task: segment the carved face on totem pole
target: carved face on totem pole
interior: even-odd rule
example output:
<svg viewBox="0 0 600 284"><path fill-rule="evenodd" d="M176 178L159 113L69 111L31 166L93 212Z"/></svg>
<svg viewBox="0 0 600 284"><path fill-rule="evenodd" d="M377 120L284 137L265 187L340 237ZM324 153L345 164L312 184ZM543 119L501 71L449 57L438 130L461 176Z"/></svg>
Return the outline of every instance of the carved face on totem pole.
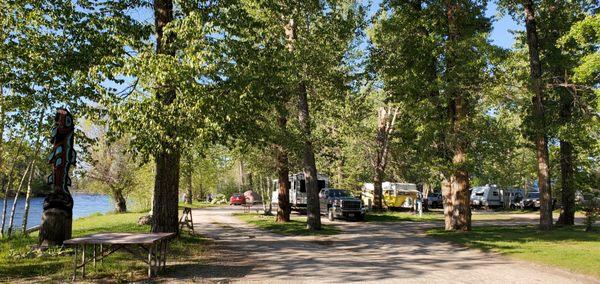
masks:
<svg viewBox="0 0 600 284"><path fill-rule="evenodd" d="M70 167L75 165L76 159L76 153L74 149L74 123L73 118L67 109L58 109L54 118L54 124L51 141L53 145L52 151L48 158L48 162L52 168L52 173L48 178L47 182L52 188L52 192L45 198L43 208L42 223L39 236L41 246L61 245L65 239L71 239L73 199L70 193L69 188L71 181L69 174Z"/></svg>

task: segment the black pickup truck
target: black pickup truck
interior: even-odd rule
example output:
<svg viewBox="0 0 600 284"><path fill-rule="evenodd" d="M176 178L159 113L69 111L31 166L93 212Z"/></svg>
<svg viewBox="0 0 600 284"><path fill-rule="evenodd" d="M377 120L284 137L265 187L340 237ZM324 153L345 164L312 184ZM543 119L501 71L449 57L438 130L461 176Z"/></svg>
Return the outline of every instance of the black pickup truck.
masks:
<svg viewBox="0 0 600 284"><path fill-rule="evenodd" d="M346 190L325 188L326 189L321 190L319 195L321 212L327 214L329 220L332 221L336 218L342 217L346 219L354 218L356 220L363 221L365 216L365 209L360 199L353 197Z"/></svg>

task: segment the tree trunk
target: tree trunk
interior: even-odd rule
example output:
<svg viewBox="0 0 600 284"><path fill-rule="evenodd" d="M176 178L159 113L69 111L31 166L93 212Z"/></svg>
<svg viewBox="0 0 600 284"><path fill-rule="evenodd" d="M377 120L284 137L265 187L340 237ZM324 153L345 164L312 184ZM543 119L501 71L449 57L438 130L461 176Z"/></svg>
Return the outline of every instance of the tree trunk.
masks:
<svg viewBox="0 0 600 284"><path fill-rule="evenodd" d="M277 215L276 222L289 222L290 220L291 206L289 198L289 185L290 183L289 178L288 157L286 152L282 146L278 144L277 149L277 163L278 185L278 200Z"/></svg>
<svg viewBox="0 0 600 284"><path fill-rule="evenodd" d="M185 172L185 177L186 191L185 198L184 202L191 205L193 202L193 182L192 177L193 179L192 173L193 175L193 166L191 162L192 161L188 161L188 167Z"/></svg>
<svg viewBox="0 0 600 284"><path fill-rule="evenodd" d="M122 188L113 188L112 192L113 194L113 198L115 202L115 213L126 213L127 211L127 205L126 200L123 195Z"/></svg>
<svg viewBox="0 0 600 284"><path fill-rule="evenodd" d="M451 228L446 227L446 230L450 230L471 231L471 213L470 206L469 183L469 175L466 164L467 160L465 148L467 147L467 142L462 134L466 118L464 102L462 96L457 94L454 101L453 134L456 144L454 150L452 163L454 168L451 180L451 185L453 209L451 213L451 218L453 219Z"/></svg>
<svg viewBox="0 0 600 284"><path fill-rule="evenodd" d="M289 178L289 163L287 151L283 142L276 146L277 171L278 179L278 204L276 222L290 222L291 205L289 198L290 183ZM287 136L287 127L288 113L284 104L277 108L277 123L282 139ZM284 28L287 39L287 45L288 51L293 52L293 43L295 39L295 24L292 18Z"/></svg>
<svg viewBox="0 0 600 284"><path fill-rule="evenodd" d="M378 119L376 143L376 155L373 162L374 174L373 211L384 210L382 184L385 174L385 169L387 165L387 157L389 149L389 141L397 115L398 109L395 108L392 115L392 107L380 107L378 111Z"/></svg>
<svg viewBox="0 0 600 284"><path fill-rule="evenodd" d="M25 236L27 230L28 220L29 211L30 207L30 201L32 188L31 187L32 178L34 174L35 166L34 162L32 160L32 169L30 170L27 185L27 189L25 205L22 222L22 232Z"/></svg>
<svg viewBox="0 0 600 284"><path fill-rule="evenodd" d="M6 217L8 204L8 193L13 184L14 178L13 179L14 172L19 158L18 156L13 158L14 161L9 172L8 177L8 182L6 177L4 177L3 182L3 189L4 195L2 213L2 217L0 230L0 234L3 238L5 234ZM21 137L19 144L18 142L19 147L17 153L20 154L22 153L23 145L22 141L24 137Z"/></svg>
<svg viewBox="0 0 600 284"><path fill-rule="evenodd" d="M27 187L27 191L26 195L24 211L22 225L22 231L24 235L26 232L30 207L30 201L32 188L31 187L31 183L35 168L35 160L38 156L41 148L41 142L42 130L44 114L46 107L46 105L44 105L39 118L37 126L38 128L37 136L35 144L35 152L32 158L31 165L31 169L29 175Z"/></svg>
<svg viewBox="0 0 600 284"><path fill-rule="evenodd" d="M535 9L533 1L527 0L524 4L526 27L527 41L529 49L530 77L531 82L530 87L534 95L532 100L535 112L534 125L534 142L536 146L536 152L538 171L538 183L540 195L540 229L545 230L551 230L553 221L552 213L551 188L549 170L549 157L547 145L545 113L544 106L544 94L542 84L542 71L539 53L539 43L536 22Z"/></svg>
<svg viewBox="0 0 600 284"><path fill-rule="evenodd" d="M156 159L156 169L153 205L152 211L153 213L152 232L171 232L178 233L178 202L179 196L178 192L179 178L180 157L179 153L173 149L174 153L160 153Z"/></svg>
<svg viewBox="0 0 600 284"><path fill-rule="evenodd" d="M564 225L574 225L575 217L575 190L573 182L574 169L574 161L573 148L571 144L567 139L564 138L560 140L560 157L561 179L561 202L562 206L560 215L558 221L559 224ZM567 124L572 119L572 108L573 100L571 94L566 91L561 91L561 108L560 115L564 123Z"/></svg>
<svg viewBox="0 0 600 284"><path fill-rule="evenodd" d="M178 210L179 188L180 162L180 152L175 146L164 142L161 152L156 155L156 165L155 184L153 193L152 222L152 232L171 232L178 233ZM173 4L172 0L154 0L154 7L155 24L156 36L156 50L157 54L175 55L174 49L168 45L173 41L170 37L163 41L163 31L165 26L173 20ZM175 90L171 88L156 91L156 96L162 104L167 105L172 104L176 96ZM167 129L167 135L174 137L177 135L176 130L172 129Z"/></svg>
<svg viewBox="0 0 600 284"><path fill-rule="evenodd" d="M380 211L384 209L383 204L383 189L382 191L383 176L384 170L379 167L375 166L375 174L373 178L374 184L372 209L375 211Z"/></svg>
<svg viewBox="0 0 600 284"><path fill-rule="evenodd" d="M15 190L15 194L11 210L11 213L9 219L9 223L8 227L7 232L8 237L10 238L12 234L14 219L14 217L16 213L17 201L26 178L32 165L31 161L26 168L26 169L22 177L18 187L16 191Z"/></svg>
<svg viewBox="0 0 600 284"><path fill-rule="evenodd" d="M239 161L239 185L238 190L241 194L242 193L245 191L245 178L243 161L241 158Z"/></svg>
<svg viewBox="0 0 600 284"><path fill-rule="evenodd" d="M305 181L307 192L307 229L312 230L321 230L319 191L317 180L317 171L313 149L312 143L310 119L307 92L305 83L301 83L298 90L298 95L299 121L304 142L303 157L303 161Z"/></svg>
<svg viewBox="0 0 600 284"><path fill-rule="evenodd" d="M268 210L270 216L272 213L273 207L272 209L271 191L271 182L269 177L266 177L266 183L267 189L266 187L267 192L268 204Z"/></svg>
<svg viewBox="0 0 600 284"><path fill-rule="evenodd" d="M441 182L441 186L443 198L443 203L445 222L445 230L451 230L455 227L454 222L456 221L452 216L453 212L454 212L452 187L449 179L444 176Z"/></svg>
<svg viewBox="0 0 600 284"><path fill-rule="evenodd" d="M0 169L3 169L4 157L4 151L3 153L4 147L4 132L5 122L4 91L4 86L0 84ZM7 197L8 196L3 195L5 201ZM3 181L5 180L3 177ZM2 234L1 230L0 234ZM4 192L4 187L3 190Z"/></svg>
<svg viewBox="0 0 600 284"><path fill-rule="evenodd" d="M2 217L0 231L0 236L3 238L5 234L6 216L8 204L8 196L9 188L12 187L13 179L14 168L16 163L16 159L15 162L11 168L12 168L10 172L9 171L8 181L6 180L6 176L3 180L3 189L4 195L2 213Z"/></svg>
<svg viewBox="0 0 600 284"><path fill-rule="evenodd" d="M451 87L447 92L450 101L449 108L449 117L452 129L452 133L449 146L452 151L452 171L450 179L451 210L447 211L445 230L454 230L467 231L471 230L471 218L469 188L469 176L466 163L467 163L466 149L468 144L464 133L467 119L467 102L462 90L454 85L457 85L455 75L453 71L456 61L458 42L460 39L460 32L457 23L457 12L460 8L458 3L447 0L446 5L447 20L449 34L448 38L446 54L445 53L447 69L446 79Z"/></svg>

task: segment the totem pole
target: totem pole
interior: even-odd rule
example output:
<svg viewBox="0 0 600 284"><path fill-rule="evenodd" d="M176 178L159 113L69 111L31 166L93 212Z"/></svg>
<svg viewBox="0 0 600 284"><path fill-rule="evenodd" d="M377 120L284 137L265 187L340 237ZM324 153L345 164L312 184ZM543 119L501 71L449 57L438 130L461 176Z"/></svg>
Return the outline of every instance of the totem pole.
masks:
<svg viewBox="0 0 600 284"><path fill-rule="evenodd" d="M68 110L59 107L54 119L54 124L51 141L53 148L52 152L48 158L48 163L52 165L52 173L48 178L47 182L52 188L52 192L45 198L43 206L42 222L39 237L40 246L44 247L58 245L62 245L63 241L71 238L72 228L72 218L73 200L68 187L72 185L69 176L69 168L76 163L76 153L73 147L74 137L74 124L73 119Z"/></svg>

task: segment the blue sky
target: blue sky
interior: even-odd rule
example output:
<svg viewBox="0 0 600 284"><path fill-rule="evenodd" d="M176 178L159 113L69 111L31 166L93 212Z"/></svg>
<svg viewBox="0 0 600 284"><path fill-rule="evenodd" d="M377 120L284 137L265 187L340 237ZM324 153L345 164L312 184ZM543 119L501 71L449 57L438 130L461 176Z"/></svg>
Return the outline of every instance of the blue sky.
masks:
<svg viewBox="0 0 600 284"><path fill-rule="evenodd" d="M514 35L510 31L520 30L524 30L523 26L519 25L509 16L498 17L497 15L498 13L497 8L495 3L490 2L488 5L488 10L486 11L486 15L493 18L493 29L490 38L494 44L506 48L512 48L514 41Z"/></svg>
<svg viewBox="0 0 600 284"><path fill-rule="evenodd" d="M497 5L493 1L489 1L486 13L487 16L493 18L493 29L491 33L490 38L494 44L506 48L512 48L514 41L514 37L510 30L522 30L525 28L515 23L510 16L498 17ZM131 15L138 20L153 23L153 15L152 10L148 8L131 11ZM369 12L374 13L379 7L381 0L373 0Z"/></svg>

